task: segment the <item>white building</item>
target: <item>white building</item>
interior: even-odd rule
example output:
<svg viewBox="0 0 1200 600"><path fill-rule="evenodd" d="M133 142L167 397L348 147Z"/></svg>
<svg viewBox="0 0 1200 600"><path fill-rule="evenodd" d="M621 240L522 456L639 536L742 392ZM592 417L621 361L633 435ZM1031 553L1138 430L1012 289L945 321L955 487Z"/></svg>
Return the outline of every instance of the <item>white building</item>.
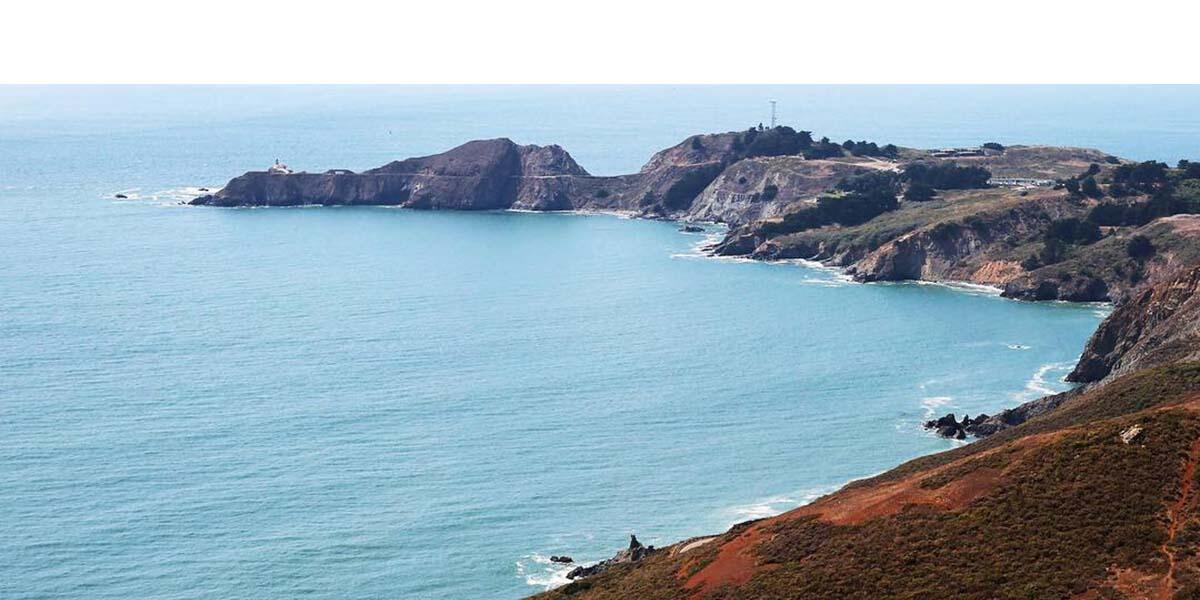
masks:
<svg viewBox="0 0 1200 600"><path fill-rule="evenodd" d="M280 162L277 158L273 165L268 168L267 172L268 174L283 175L293 174L293 172L287 165Z"/></svg>

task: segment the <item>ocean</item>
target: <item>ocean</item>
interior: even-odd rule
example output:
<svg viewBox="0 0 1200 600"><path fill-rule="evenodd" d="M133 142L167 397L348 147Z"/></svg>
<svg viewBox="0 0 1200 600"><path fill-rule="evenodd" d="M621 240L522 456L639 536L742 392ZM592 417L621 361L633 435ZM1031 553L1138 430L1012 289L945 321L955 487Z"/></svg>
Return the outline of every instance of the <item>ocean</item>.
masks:
<svg viewBox="0 0 1200 600"><path fill-rule="evenodd" d="M548 563L554 553L588 562L611 556L632 534L656 546L782 511L914 457L956 446L921 429L923 419L946 413L989 413L1068 387L1061 381L1106 310L1105 306L1019 303L985 289L922 284L854 284L830 270L801 263L770 264L706 258L697 249L720 231L689 235L673 224L604 215L422 212L388 208L219 209L181 206L180 202L278 158L297 169L367 168L407 156L438 152L472 138L507 136L521 143L561 144L595 175L634 171L655 151L695 133L745 128L769 118L768 98L779 101L781 122L825 135L931 148L995 141L1084 145L1135 159L1200 157L1196 88L1180 87L799 87L0 87L0 598L516 598L562 582L566 568Z"/></svg>

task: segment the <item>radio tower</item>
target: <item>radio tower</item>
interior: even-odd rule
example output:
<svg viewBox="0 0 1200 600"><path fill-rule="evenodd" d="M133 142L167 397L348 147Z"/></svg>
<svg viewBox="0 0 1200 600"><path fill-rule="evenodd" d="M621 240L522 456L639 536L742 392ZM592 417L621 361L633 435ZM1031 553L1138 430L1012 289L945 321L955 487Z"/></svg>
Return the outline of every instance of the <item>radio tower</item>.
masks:
<svg viewBox="0 0 1200 600"><path fill-rule="evenodd" d="M771 112L770 125L772 129L776 127L776 108L777 100L769 100L771 107Z"/></svg>

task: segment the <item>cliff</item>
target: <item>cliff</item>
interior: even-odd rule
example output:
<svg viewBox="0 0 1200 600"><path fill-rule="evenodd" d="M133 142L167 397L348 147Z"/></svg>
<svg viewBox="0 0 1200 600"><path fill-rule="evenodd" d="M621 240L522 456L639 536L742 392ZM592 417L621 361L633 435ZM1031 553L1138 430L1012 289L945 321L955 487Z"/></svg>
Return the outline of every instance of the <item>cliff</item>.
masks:
<svg viewBox="0 0 1200 600"><path fill-rule="evenodd" d="M1085 383L1104 382L1141 369L1184 361L1200 361L1200 292L1200 267L1183 271L1164 283L1144 289L1116 308L1091 337L1076 367L1068 377L1070 381Z"/></svg>

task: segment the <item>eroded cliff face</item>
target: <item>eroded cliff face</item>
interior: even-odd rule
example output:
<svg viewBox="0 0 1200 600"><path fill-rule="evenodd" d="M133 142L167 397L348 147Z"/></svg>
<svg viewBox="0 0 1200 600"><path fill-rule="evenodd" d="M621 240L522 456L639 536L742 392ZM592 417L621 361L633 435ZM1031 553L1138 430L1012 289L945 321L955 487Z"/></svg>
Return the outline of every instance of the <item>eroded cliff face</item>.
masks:
<svg viewBox="0 0 1200 600"><path fill-rule="evenodd" d="M1023 272L1018 262L1007 259L1008 249L1037 236L1047 228L1051 221L1082 212L1081 204L1063 193L1034 198L1012 206L984 210L959 219L942 221L922 226L868 251L847 268L858 281L900 281L904 280L961 281L992 285L1002 284L1017 273Z"/></svg>
<svg viewBox="0 0 1200 600"><path fill-rule="evenodd" d="M338 205L395 205L415 208L473 210L509 208L522 197L528 204L558 208L570 208L554 179L588 177L587 172L559 147L520 146L507 139L472 141L440 154L397 161L360 173L333 171L322 173L273 174L265 172L250 172L233 179L217 193L198 198L192 203L222 206L241 206L250 205L283 206L311 204Z"/></svg>
<svg viewBox="0 0 1200 600"><path fill-rule="evenodd" d="M822 193L832 188L843 178L875 169L890 169L893 163L865 160L859 161L807 160L798 156L748 158L734 163L725 169L697 197L686 214L688 220L721 222L733 225L739 225L763 218L777 216L795 203L813 200Z"/></svg>
<svg viewBox="0 0 1200 600"><path fill-rule="evenodd" d="M1088 342L1076 367L1068 377L1070 381L1085 383L1098 382L1116 378L1136 370L1189 360L1200 360L1200 266L1180 272L1169 280L1141 290L1116 308L1104 321Z"/></svg>

